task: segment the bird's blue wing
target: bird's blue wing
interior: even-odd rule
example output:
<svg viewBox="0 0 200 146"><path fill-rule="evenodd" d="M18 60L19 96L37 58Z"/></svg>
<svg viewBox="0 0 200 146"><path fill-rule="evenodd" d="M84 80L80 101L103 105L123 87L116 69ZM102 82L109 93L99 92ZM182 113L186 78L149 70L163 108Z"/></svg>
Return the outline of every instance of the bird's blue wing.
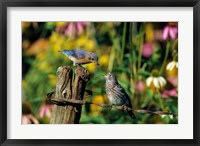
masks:
<svg viewBox="0 0 200 146"><path fill-rule="evenodd" d="M71 56L75 53L71 50L64 50L63 52L69 56Z"/></svg>
<svg viewBox="0 0 200 146"><path fill-rule="evenodd" d="M86 57L84 56L88 53L84 50L73 50L73 54L71 56L75 57L77 59L82 59Z"/></svg>
<svg viewBox="0 0 200 146"><path fill-rule="evenodd" d="M68 56L71 56L77 59L83 59L85 57L86 51L84 50L62 50L59 52L61 52Z"/></svg>

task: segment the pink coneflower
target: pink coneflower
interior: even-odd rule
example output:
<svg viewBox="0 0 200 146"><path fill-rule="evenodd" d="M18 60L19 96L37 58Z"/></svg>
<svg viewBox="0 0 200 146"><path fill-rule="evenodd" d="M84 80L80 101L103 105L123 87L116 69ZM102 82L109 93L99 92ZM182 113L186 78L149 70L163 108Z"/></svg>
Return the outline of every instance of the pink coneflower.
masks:
<svg viewBox="0 0 200 146"><path fill-rule="evenodd" d="M173 89L169 90L164 90L161 96L163 98L167 98L171 96L176 96L174 97L178 96L176 89Z"/></svg>
<svg viewBox="0 0 200 146"><path fill-rule="evenodd" d="M67 23L65 25L59 26L56 28L56 31L62 33L67 36L71 37L73 36L77 36L83 33L87 24L86 22L71 22Z"/></svg>
<svg viewBox="0 0 200 146"><path fill-rule="evenodd" d="M138 81L135 86L136 90L140 92L144 91L145 87L145 83L142 81Z"/></svg>
<svg viewBox="0 0 200 146"><path fill-rule="evenodd" d="M166 40L170 38L170 39L175 40L177 37L178 33L178 29L176 25L176 23L169 23L169 25L165 26L163 30L163 36L162 34L163 40Z"/></svg>
<svg viewBox="0 0 200 146"><path fill-rule="evenodd" d="M178 77L176 76L171 76L173 77L168 77L167 80L169 83L175 87L179 86L178 85Z"/></svg>
<svg viewBox="0 0 200 146"><path fill-rule="evenodd" d="M144 43L143 45L142 52L142 56L147 58L151 57L153 53L154 45L153 43Z"/></svg>
<svg viewBox="0 0 200 146"><path fill-rule="evenodd" d="M40 118L45 117L43 116L50 118L51 116L51 111L53 107L53 105L45 104L43 104L40 108L38 112Z"/></svg>

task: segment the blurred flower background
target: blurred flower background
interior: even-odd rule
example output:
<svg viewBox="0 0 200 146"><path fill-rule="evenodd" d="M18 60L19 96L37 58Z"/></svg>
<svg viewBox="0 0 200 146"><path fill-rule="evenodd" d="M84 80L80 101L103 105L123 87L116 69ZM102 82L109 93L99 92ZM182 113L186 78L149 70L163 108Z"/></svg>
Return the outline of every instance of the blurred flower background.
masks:
<svg viewBox="0 0 200 146"><path fill-rule="evenodd" d="M91 74L91 78L86 88L93 91L93 96L87 98L86 100L98 103L105 103L109 104L105 90L105 80L103 76L108 70L113 72L117 77L119 82L130 96L134 109L143 109L153 111L160 111L178 113L178 24L174 22L96 22L22 22L22 60L23 70L22 91L23 95L22 100L22 124L49 124L53 105L45 100L45 95L56 87L56 71L59 66L74 65L70 60L58 51L64 49L70 50L75 48L82 49L96 53L99 57L99 67L94 64L83 65ZM80 123L108 124L124 124L128 123L141 124L178 124L178 116L158 115L147 113L135 113L137 120L132 120L126 113L116 110L99 107L95 105L88 105L83 107Z"/></svg>

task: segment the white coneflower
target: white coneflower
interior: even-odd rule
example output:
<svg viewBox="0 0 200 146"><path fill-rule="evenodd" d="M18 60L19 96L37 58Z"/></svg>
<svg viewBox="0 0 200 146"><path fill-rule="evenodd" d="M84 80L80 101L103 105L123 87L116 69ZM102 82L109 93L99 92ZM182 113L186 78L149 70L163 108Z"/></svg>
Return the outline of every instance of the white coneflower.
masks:
<svg viewBox="0 0 200 146"><path fill-rule="evenodd" d="M151 76L149 77L148 77L146 81L147 87L150 87L152 84L155 88L159 89L162 88L166 85L166 81L162 76L156 77Z"/></svg>
<svg viewBox="0 0 200 146"><path fill-rule="evenodd" d="M161 115L161 118L164 118L168 115ZM173 115L169 115L169 118L172 119L173 119Z"/></svg>
<svg viewBox="0 0 200 146"><path fill-rule="evenodd" d="M174 61L172 61L168 63L166 67L167 70L172 71L175 67L178 68L178 62Z"/></svg>

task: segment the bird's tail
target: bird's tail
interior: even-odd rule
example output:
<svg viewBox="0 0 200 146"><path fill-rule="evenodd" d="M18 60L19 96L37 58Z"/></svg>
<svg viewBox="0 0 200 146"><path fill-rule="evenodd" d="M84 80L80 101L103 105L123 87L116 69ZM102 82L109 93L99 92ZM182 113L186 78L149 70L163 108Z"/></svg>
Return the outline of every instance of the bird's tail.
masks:
<svg viewBox="0 0 200 146"><path fill-rule="evenodd" d="M133 119L137 118L136 117L132 111L128 111L129 116Z"/></svg>

